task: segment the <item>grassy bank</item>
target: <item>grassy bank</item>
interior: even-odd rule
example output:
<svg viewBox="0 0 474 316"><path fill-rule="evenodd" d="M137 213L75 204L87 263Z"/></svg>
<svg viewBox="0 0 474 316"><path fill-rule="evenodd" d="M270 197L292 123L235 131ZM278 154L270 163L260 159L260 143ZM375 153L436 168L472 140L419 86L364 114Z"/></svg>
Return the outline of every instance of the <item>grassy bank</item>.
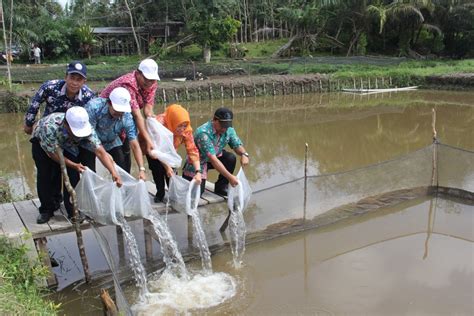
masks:
<svg viewBox="0 0 474 316"><path fill-rule="evenodd" d="M56 315L60 306L43 298L48 290L40 286L38 280L45 277L49 271L39 263L31 263L26 254L28 249L24 246L14 246L5 238L0 236L0 314L5 315Z"/></svg>
<svg viewBox="0 0 474 316"><path fill-rule="evenodd" d="M313 58L275 59L254 59L246 60L216 59L207 65L198 61L194 63L195 72L201 72L207 77L235 75L295 74L310 74L315 73L330 74L333 79L340 79L378 77L409 78L433 76L438 75L454 75L460 73L474 73L474 60L449 60L427 61L412 61L400 58L382 57L317 57ZM138 63L137 58L114 57L106 61L88 64L88 81L109 81L136 68ZM15 66L12 71L12 78L14 82L35 82L40 83L52 78L64 78L65 64L55 64L54 65L30 66ZM194 73L193 64L188 61L174 60L159 61L160 71L160 76L165 80L177 77L185 77L192 78Z"/></svg>

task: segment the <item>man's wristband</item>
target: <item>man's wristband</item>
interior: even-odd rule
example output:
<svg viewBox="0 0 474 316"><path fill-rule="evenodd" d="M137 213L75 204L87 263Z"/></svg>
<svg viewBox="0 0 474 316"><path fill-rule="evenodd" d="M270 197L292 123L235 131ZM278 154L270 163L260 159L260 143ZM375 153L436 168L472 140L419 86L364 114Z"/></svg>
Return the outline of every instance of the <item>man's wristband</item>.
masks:
<svg viewBox="0 0 474 316"><path fill-rule="evenodd" d="M139 171L146 171L145 167L139 167Z"/></svg>
<svg viewBox="0 0 474 316"><path fill-rule="evenodd" d="M249 158L249 156L248 152L245 152L241 155L244 156L245 156Z"/></svg>

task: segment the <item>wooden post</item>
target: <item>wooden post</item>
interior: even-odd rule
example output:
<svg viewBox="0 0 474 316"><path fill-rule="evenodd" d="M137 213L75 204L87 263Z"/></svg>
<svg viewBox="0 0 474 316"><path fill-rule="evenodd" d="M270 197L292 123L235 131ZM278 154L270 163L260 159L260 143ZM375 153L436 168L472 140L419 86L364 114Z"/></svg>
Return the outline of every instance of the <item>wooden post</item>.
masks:
<svg viewBox="0 0 474 316"><path fill-rule="evenodd" d="M167 102L166 93L165 89L163 87L163 100L165 104Z"/></svg>
<svg viewBox="0 0 474 316"><path fill-rule="evenodd" d="M150 229L150 223L147 219L143 219L142 222L143 227L144 231L145 251L146 259L147 261L151 261L153 257L153 239L148 229Z"/></svg>
<svg viewBox="0 0 474 316"><path fill-rule="evenodd" d="M319 81L319 92L322 92L322 82L320 78Z"/></svg>
<svg viewBox="0 0 474 316"><path fill-rule="evenodd" d="M254 96L256 97L257 95L257 89L255 83L253 83Z"/></svg>
<svg viewBox="0 0 474 316"><path fill-rule="evenodd" d="M436 178L437 170L437 143L438 145L436 126L436 112L434 108L432 108L432 123L433 143L432 166L432 173L431 184L432 186L437 185L437 176Z"/></svg>
<svg viewBox="0 0 474 316"><path fill-rule="evenodd" d="M304 209L303 216L304 224L306 221L306 215L307 197L307 180L308 166L307 168L308 160L308 143L305 143L305 149L304 174Z"/></svg>
<svg viewBox="0 0 474 316"><path fill-rule="evenodd" d="M242 94L245 99L246 96L245 83L244 85L243 83L242 90Z"/></svg>
<svg viewBox="0 0 474 316"><path fill-rule="evenodd" d="M175 99L178 103L179 101L178 93L176 88L174 88L175 98Z"/></svg>
<svg viewBox="0 0 474 316"><path fill-rule="evenodd" d="M276 95L276 91L275 82L272 82L273 94L274 97Z"/></svg>
<svg viewBox="0 0 474 316"><path fill-rule="evenodd" d="M213 98L212 84L209 84L209 99L212 100Z"/></svg>
<svg viewBox="0 0 474 316"><path fill-rule="evenodd" d="M360 90L363 90L363 81L361 77L360 80Z"/></svg>
<svg viewBox="0 0 474 316"><path fill-rule="evenodd" d="M353 80L353 88L356 89L356 82L354 77Z"/></svg>
<svg viewBox="0 0 474 316"><path fill-rule="evenodd" d="M91 278L90 276L88 263L85 251L80 225L77 214L77 202L76 193L70 182L67 172L66 166L62 150L58 145L56 148L56 152L59 157L62 174L66 188L69 192L72 203L73 211L73 225L76 233L77 243L84 271L86 283L89 283Z"/></svg>
<svg viewBox="0 0 474 316"><path fill-rule="evenodd" d="M186 100L189 101L190 99L188 88L187 85L185 88Z"/></svg>
<svg viewBox="0 0 474 316"><path fill-rule="evenodd" d="M198 90L198 100L201 101L201 88L199 85Z"/></svg>
<svg viewBox="0 0 474 316"><path fill-rule="evenodd" d="M221 99L224 99L224 89L222 85L220 86L221 94Z"/></svg>
<svg viewBox="0 0 474 316"><path fill-rule="evenodd" d="M378 89L378 79L376 76L375 81L375 89Z"/></svg>
<svg viewBox="0 0 474 316"><path fill-rule="evenodd" d="M231 98L234 99L235 97L235 95L233 83L231 83Z"/></svg>
<svg viewBox="0 0 474 316"><path fill-rule="evenodd" d="M263 86L263 95L266 95L266 85L264 81Z"/></svg>
<svg viewBox="0 0 474 316"><path fill-rule="evenodd" d="M110 296L107 290L101 288L101 292L100 297L103 304L104 311L104 315L111 316L119 315L118 310L113 300Z"/></svg>

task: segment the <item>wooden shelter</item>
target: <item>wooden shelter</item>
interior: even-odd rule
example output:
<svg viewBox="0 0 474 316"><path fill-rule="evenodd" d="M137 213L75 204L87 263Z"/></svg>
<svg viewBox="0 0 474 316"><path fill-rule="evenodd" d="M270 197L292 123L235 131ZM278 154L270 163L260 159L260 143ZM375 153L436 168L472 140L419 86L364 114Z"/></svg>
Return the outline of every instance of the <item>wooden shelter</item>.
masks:
<svg viewBox="0 0 474 316"><path fill-rule="evenodd" d="M98 41L96 45L97 49L95 53L102 55L131 55L137 53L137 46L134 37L132 27L93 27L93 33ZM167 41L176 37L184 25L184 22L167 21L169 22L155 23L140 27L135 27L135 31L140 43L141 52L147 52L149 47L155 40L160 39L164 41Z"/></svg>

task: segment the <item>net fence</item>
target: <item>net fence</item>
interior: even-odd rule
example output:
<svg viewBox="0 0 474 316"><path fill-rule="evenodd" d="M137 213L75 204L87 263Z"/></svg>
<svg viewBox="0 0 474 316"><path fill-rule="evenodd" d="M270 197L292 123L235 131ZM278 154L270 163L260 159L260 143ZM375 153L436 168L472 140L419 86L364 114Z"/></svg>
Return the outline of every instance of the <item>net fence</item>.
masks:
<svg viewBox="0 0 474 316"><path fill-rule="evenodd" d="M256 232L266 230L279 230L283 233L305 228L323 225L334 222L340 219L374 210L381 207L394 205L402 201L412 199L417 197L441 193L464 199L469 203L474 203L474 152L435 142L431 145L391 160L344 172L318 175L309 175L255 192L246 214L248 232Z"/></svg>

